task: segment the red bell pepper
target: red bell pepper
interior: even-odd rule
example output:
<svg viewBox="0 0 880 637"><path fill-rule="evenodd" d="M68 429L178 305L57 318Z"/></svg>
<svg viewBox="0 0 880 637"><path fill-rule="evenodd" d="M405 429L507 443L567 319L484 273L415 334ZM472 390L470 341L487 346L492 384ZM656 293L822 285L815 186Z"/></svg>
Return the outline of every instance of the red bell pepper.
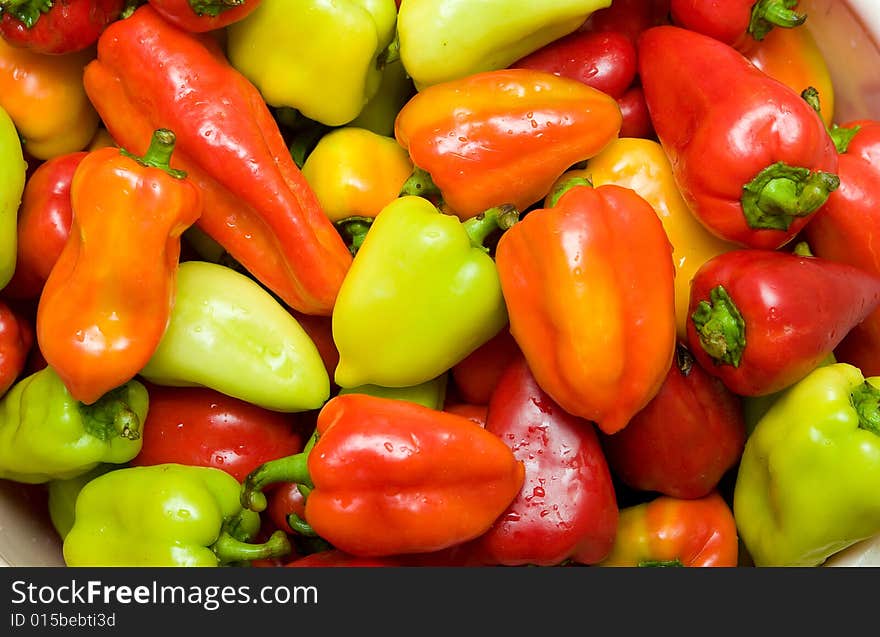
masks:
<svg viewBox="0 0 880 637"><path fill-rule="evenodd" d="M726 0L722 2L715 0L671 0L670 11L673 24L714 38L728 45L741 49L749 46L752 41L761 40L775 27L792 28L803 24L807 16L796 11L797 0Z"/></svg>
<svg viewBox="0 0 880 637"><path fill-rule="evenodd" d="M190 32L199 33L217 30L243 19L258 7L262 0L148 0L149 4L166 20L184 30Z"/></svg>
<svg viewBox="0 0 880 637"><path fill-rule="evenodd" d="M449 209L463 219L471 218L495 206L510 204L521 211L543 198L558 178L572 165L595 155L617 136L622 120L615 98L575 80L532 69L504 69L479 73L459 79L431 86L415 95L399 112L395 124L395 138L407 150L414 165L426 173ZM404 193L421 195L426 190L409 182L404 185Z"/></svg>
<svg viewBox="0 0 880 637"><path fill-rule="evenodd" d="M242 504L256 511L264 510L267 504L261 488L277 482L295 482L307 488L304 520L291 525L315 534L340 550L358 556L380 556L438 551L473 539L485 532L520 492L524 479L524 468L503 441L469 419L410 402L353 393L334 397L321 408L314 435L302 453L266 463L250 474L243 485Z"/></svg>
<svg viewBox="0 0 880 637"><path fill-rule="evenodd" d="M701 266L692 279L687 334L689 348L702 367L722 380L730 390L742 396L760 396L782 390L804 377L832 352L852 328L866 318L880 303L880 277L848 264L781 251L740 249L718 255Z"/></svg>
<svg viewBox="0 0 880 637"><path fill-rule="evenodd" d="M756 68L737 50L713 38L675 26L658 26L644 32L640 39L640 77L656 133L673 166L676 182L692 211L708 230L727 240L752 248L776 249L793 239L838 186L836 149L819 114L794 91Z"/></svg>
<svg viewBox="0 0 880 637"><path fill-rule="evenodd" d="M25 368L34 340L34 329L24 316L15 311L5 302L0 299L0 396L3 396L21 375Z"/></svg>
<svg viewBox="0 0 880 637"><path fill-rule="evenodd" d="M623 95L617 98L618 104L621 110L623 123L620 130L619 137L624 138L637 138L652 139L656 137L645 98L643 89L639 83L628 89Z"/></svg>
<svg viewBox="0 0 880 637"><path fill-rule="evenodd" d="M609 7L598 10L592 13L584 28L598 32L614 31L626 35L635 45L640 34L649 28L663 24L668 24L669 17L670 0L614 0Z"/></svg>
<svg viewBox="0 0 880 637"><path fill-rule="evenodd" d="M57 156L41 163L27 179L18 215L17 256L16 270L4 293L14 298L31 299L38 298L69 237L73 214L70 190L75 170L88 153L84 151Z"/></svg>
<svg viewBox="0 0 880 637"><path fill-rule="evenodd" d="M210 389L199 387L167 387L149 384L149 410L143 428L141 452L130 462L134 467L170 463L214 467L227 472L240 481L261 464L270 460L300 452L305 442L290 414L270 411Z"/></svg>
<svg viewBox="0 0 880 637"><path fill-rule="evenodd" d="M459 415L467 418L478 424L482 427L485 427L488 415L488 405L479 405L464 403L453 403L444 405L443 411Z"/></svg>
<svg viewBox="0 0 880 637"><path fill-rule="evenodd" d="M583 564L595 564L607 556L613 544L617 528L618 508L610 471L593 424L566 412L539 388L524 358L520 357L508 366L493 393L489 407L486 429L504 441L525 465L525 481L519 494L488 531L476 540L474 550L486 564L513 566L528 564L542 566L557 565L567 561Z"/></svg>
<svg viewBox="0 0 880 637"><path fill-rule="evenodd" d="M125 4L124 0L0 0L0 36L11 45L29 49L40 54L60 55L83 50L95 44L103 30L111 23L119 18Z"/></svg>
<svg viewBox="0 0 880 637"><path fill-rule="evenodd" d="M856 132L840 155L838 171L841 187L831 195L827 203L804 230L804 235L813 253L819 257L851 265L880 277L880 248L875 241L876 228L880 227L880 121L860 120L847 123L840 128ZM835 351L836 360L856 365L866 376L880 375L880 310L876 310L848 333Z"/></svg>
<svg viewBox="0 0 880 637"><path fill-rule="evenodd" d="M671 365L676 341L672 247L661 222L651 205L631 189L608 184L597 188L579 185L567 189L552 207L532 210L500 237L496 249L496 261L509 316L510 329L542 389L567 412L595 422L605 434L619 431L657 393Z"/></svg>
<svg viewBox="0 0 880 637"><path fill-rule="evenodd" d="M464 402L481 405L487 405L500 376L509 363L519 356L520 352L515 340L509 330L504 328L495 336L475 350L452 368L451 375L454 382L454 389Z"/></svg>
<svg viewBox="0 0 880 637"><path fill-rule="evenodd" d="M143 152L146 143L140 137L160 122L173 129L179 138L172 165L185 170L202 193L205 206L197 225L225 248L233 258L291 307L307 314L330 315L340 285L352 261L351 254L292 159L277 124L257 88L228 63L214 39L182 31L161 17L150 5L142 5L128 18L113 23L99 39L97 59L86 67L84 78L85 89L113 138L130 152Z"/></svg>
<svg viewBox="0 0 880 637"><path fill-rule="evenodd" d="M715 489L725 473L736 465L744 448L746 432L741 398L726 388L724 384L701 367L682 343L678 344L675 361L658 393L647 406L635 415L625 429L613 435L601 437L608 463L614 475L633 489L687 499L702 498Z"/></svg>

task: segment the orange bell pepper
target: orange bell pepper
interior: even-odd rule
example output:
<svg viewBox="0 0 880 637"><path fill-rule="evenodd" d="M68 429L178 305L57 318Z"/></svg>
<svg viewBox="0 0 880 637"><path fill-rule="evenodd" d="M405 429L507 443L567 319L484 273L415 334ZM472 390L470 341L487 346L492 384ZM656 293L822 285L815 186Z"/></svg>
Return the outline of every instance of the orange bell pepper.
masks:
<svg viewBox="0 0 880 637"><path fill-rule="evenodd" d="M70 192L73 215L70 234L46 281L37 310L37 342L47 363L54 368L74 398L88 404L134 377L149 361L166 330L174 297L181 233L199 218L202 203L198 189L183 173L170 169L168 163L174 147L174 133L165 129L155 131L148 151L141 159L111 146L91 152L81 161L74 174Z"/></svg>
<svg viewBox="0 0 880 637"><path fill-rule="evenodd" d="M629 566L737 567L739 550L736 525L731 509L718 492L714 491L701 499L681 499L663 495L651 501L620 510L617 535L611 552L598 566Z"/></svg>
<svg viewBox="0 0 880 637"><path fill-rule="evenodd" d="M445 204L462 219L470 218L494 206L510 204L522 210L543 198L560 175L574 164L598 153L619 134L623 116L615 99L579 81L532 69L507 69L480 73L429 87L418 93L403 106L395 122L395 138L408 151L415 166L428 174L422 176L438 189ZM429 187L413 189L406 186L406 194L423 194Z"/></svg>
<svg viewBox="0 0 880 637"><path fill-rule="evenodd" d="M568 186L552 207L533 210L501 236L496 248L496 261L509 315L510 329L541 388L569 413L594 421L607 434L621 430L658 392L672 363L676 340L672 247L657 215L649 203L630 189L610 184L593 189L583 185Z"/></svg>
<svg viewBox="0 0 880 637"><path fill-rule="evenodd" d="M82 85L83 68L94 58L94 49L62 55L47 55L11 45L0 38L0 106L8 112L24 142L25 153L36 159L45 160L60 155L82 150L88 145L99 125L99 118Z"/></svg>

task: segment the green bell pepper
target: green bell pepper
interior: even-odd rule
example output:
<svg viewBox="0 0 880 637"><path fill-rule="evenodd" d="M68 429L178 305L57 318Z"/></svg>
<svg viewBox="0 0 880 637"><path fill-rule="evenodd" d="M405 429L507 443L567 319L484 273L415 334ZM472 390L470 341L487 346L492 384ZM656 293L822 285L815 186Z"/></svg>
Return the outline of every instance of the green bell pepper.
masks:
<svg viewBox="0 0 880 637"><path fill-rule="evenodd" d="M332 316L332 332L340 357L335 373L335 381L341 388L372 384L387 387L408 387L426 382L439 376L500 331L507 323L507 314L495 263L482 242L496 230L511 226L519 215L510 208L497 208L462 223L457 217L442 213L423 197L408 195L396 199L381 210L369 228L340 289Z"/></svg>
<svg viewBox="0 0 880 637"><path fill-rule="evenodd" d="M467 76L477 72L502 69L523 57L574 31L582 25L594 11L610 6L612 0L545 0L541 2L530 0L490 0L478 2L471 0L408 0L401 5L397 25L401 60L419 90L431 85Z"/></svg>
<svg viewBox="0 0 880 637"><path fill-rule="evenodd" d="M259 6L245 18L227 26L227 52L230 63L258 87L270 106L295 108L308 118L330 126L340 126L354 119L378 90L382 79L380 55L394 38L397 12L394 0L262 0Z"/></svg>
<svg viewBox="0 0 880 637"><path fill-rule="evenodd" d="M139 454L142 444L140 429L146 418L148 407L147 389L135 379L107 393L90 406L72 398L61 379L51 367L46 367L17 382L0 400L0 478L31 484L44 483L54 479L67 479L86 473L100 463L124 464Z"/></svg>
<svg viewBox="0 0 880 637"><path fill-rule="evenodd" d="M27 164L24 159L20 138L12 120L4 109L0 106L0 289L4 288L12 278L15 269L17 250L17 214L25 184Z"/></svg>
<svg viewBox="0 0 880 637"><path fill-rule="evenodd" d="M864 378L859 369L845 362L818 367L803 379L783 392L761 419L748 439L741 460L734 489L734 514L742 541L757 566L816 566L833 554L880 532L880 377Z"/></svg>
<svg viewBox="0 0 880 637"><path fill-rule="evenodd" d="M187 261L180 264L176 281L176 296L168 327L154 354L139 374L159 386L203 386L271 410L282 412L298 412L319 408L330 396L330 380L317 347L299 323L274 297L251 278L222 265L200 261Z"/></svg>
<svg viewBox="0 0 880 637"><path fill-rule="evenodd" d="M352 388L341 388L338 393L342 395L352 393L366 394L372 396L406 401L416 403L435 410L442 410L445 399L449 375L445 373L440 376L421 384L409 387L384 387L376 385L364 385Z"/></svg>
<svg viewBox="0 0 880 637"><path fill-rule="evenodd" d="M121 466L103 463L85 473L69 479L53 480L47 484L48 498L48 510L51 522L59 536L63 540L72 527L75 519L75 504L79 493L85 485L93 479Z"/></svg>
<svg viewBox="0 0 880 637"><path fill-rule="evenodd" d="M260 528L260 515L242 508L239 501L241 485L233 476L216 468L175 464L162 464L149 466L123 468L94 478L83 487L76 500L74 524L63 541L63 555L67 566L217 566L242 563L286 555L292 549L284 531L276 531L264 544L248 544Z"/></svg>

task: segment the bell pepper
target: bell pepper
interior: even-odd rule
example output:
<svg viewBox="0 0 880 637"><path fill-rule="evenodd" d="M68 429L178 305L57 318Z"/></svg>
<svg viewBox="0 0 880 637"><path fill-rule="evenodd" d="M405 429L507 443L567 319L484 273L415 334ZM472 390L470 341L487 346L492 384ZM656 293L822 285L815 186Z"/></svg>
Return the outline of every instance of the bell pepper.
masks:
<svg viewBox="0 0 880 637"><path fill-rule="evenodd" d="M730 390L744 396L756 396L776 392L803 378L834 350L847 333L880 305L880 277L847 264L781 251L742 249L719 255L703 265L693 278L690 304L691 320L688 325L688 344L697 361L711 374L720 378Z"/></svg>
<svg viewBox="0 0 880 637"><path fill-rule="evenodd" d="M742 399L726 388L724 384L701 367L683 344L678 343L675 360L656 396L632 418L627 427L614 435L601 437L608 464L615 475L629 487L640 491L655 492L676 498L693 499L704 497L717 488L723 476L737 464L744 446L746 434Z"/></svg>
<svg viewBox="0 0 880 637"><path fill-rule="evenodd" d="M75 504L79 493L86 484L95 478L121 466L108 463L101 463L89 471L72 478L53 480L47 483L47 507L51 523L62 541L73 526L75 515Z"/></svg>
<svg viewBox="0 0 880 637"><path fill-rule="evenodd" d="M616 137L621 125L621 113L614 98L575 80L529 69L507 69L476 74L430 87L417 94L400 110L395 126L395 138L408 151L414 165L426 172L452 211L465 220L493 206L511 204L521 211L544 197L556 179L571 166L596 154Z"/></svg>
<svg viewBox="0 0 880 637"><path fill-rule="evenodd" d="M512 333L542 389L567 412L595 422L604 433L618 432L658 392L671 364L675 347L674 270L671 246L660 220L649 203L631 189L609 184L595 188L567 183L552 206L533 210L498 239L496 260Z"/></svg>
<svg viewBox="0 0 880 637"><path fill-rule="evenodd" d="M174 133L166 128L155 131L148 152L139 158L112 146L91 152L77 167L69 190L73 215L69 237L42 290L36 318L37 341L48 364L59 373L74 398L88 404L135 376L153 355L166 329L174 299L174 285L180 250L180 234L198 218L201 212L200 192L181 172L170 169L169 160L175 145Z"/></svg>
<svg viewBox="0 0 880 637"><path fill-rule="evenodd" d="M715 236L699 223L683 200L676 185L672 166L658 141L638 138L621 138L611 142L603 151L588 161L584 169L576 169L566 172L559 182L572 177L586 177L597 187L609 184L630 188L651 204L662 223L668 238L672 245L675 268L675 313L678 339L685 339L691 278L700 266L714 256L738 247Z"/></svg>
<svg viewBox="0 0 880 637"><path fill-rule="evenodd" d="M413 167L407 153L393 138L379 135L363 128L351 127L336 128L323 136L308 156L302 168L302 173L314 191L328 217L335 223L351 217L373 218L387 205L396 199L404 183L412 172Z"/></svg>
<svg viewBox="0 0 880 637"><path fill-rule="evenodd" d="M503 69L515 61L576 30L589 18L593 11L609 6L612 0L556 0L538 3L525 1L496 0L477 2L466 0L409 0L400 6L397 29L399 38L401 60L420 91L429 86L466 77L479 72Z"/></svg>
<svg viewBox="0 0 880 637"><path fill-rule="evenodd" d="M26 182L27 164L24 159L22 148L14 122L4 108L0 100L0 290L6 287L13 277L16 266L17 232L17 216Z"/></svg>
<svg viewBox="0 0 880 637"><path fill-rule="evenodd" d="M87 92L113 138L134 154L145 151L145 141L141 138L160 123L175 131L178 141L172 167L184 169L201 190L205 206L198 225L229 252L233 258L290 306L305 313L329 315L342 280L351 262L352 257L290 155L278 126L258 90L227 62L213 39L181 31L169 23L148 5L141 6L129 17L111 24L98 41L98 59L88 65L82 78Z"/></svg>
<svg viewBox="0 0 880 637"><path fill-rule="evenodd" d="M453 403L447 404L443 407L443 411L465 417L476 423L481 427L485 427L488 415L488 405L479 405L464 403Z"/></svg>
<svg viewBox="0 0 880 637"><path fill-rule="evenodd" d="M218 30L243 19L255 10L262 0L148 0L149 4L166 20L184 30L189 32L200 33Z"/></svg>
<svg viewBox="0 0 880 637"><path fill-rule="evenodd" d="M228 26L227 51L231 64L253 82L269 105L276 107L292 107L307 117L330 126L341 126L354 119L378 90L382 79L380 56L394 38L397 13L393 0L338 0L334 2L319 0L261 0L260 5L246 18Z"/></svg>
<svg viewBox="0 0 880 637"><path fill-rule="evenodd" d="M15 272L4 293L15 298L37 299L40 295L52 269L60 256L69 237L73 214L70 191L74 173L81 162L87 155L88 151L79 151L54 157L41 163L27 178L18 211L17 228L17 254Z"/></svg>
<svg viewBox="0 0 880 637"><path fill-rule="evenodd" d="M716 491L699 499L680 499L662 495L648 502L626 507L620 511L618 531L613 548L608 556L599 566L612 567L737 567L739 552L736 522L729 506Z"/></svg>
<svg viewBox="0 0 880 637"><path fill-rule="evenodd" d="M651 27L669 23L670 0L614 0L609 7L596 10L582 28L597 32L605 32L612 31L624 34L635 44L643 31Z"/></svg>
<svg viewBox="0 0 880 637"><path fill-rule="evenodd" d="M147 385L150 407L144 426L141 451L130 462L130 466L144 466L174 463L192 466L211 466L225 471L240 481L244 480L248 473L260 465L272 459L297 453L303 449L304 441L290 415L271 411L207 388L191 387L168 387Z"/></svg>
<svg viewBox="0 0 880 637"><path fill-rule="evenodd" d="M486 430L502 439L525 467L525 480L519 494L489 529L475 541L475 551L486 564L513 566L520 565L552 566L568 562L593 565L605 558L612 548L617 528L618 508L611 474L593 424L564 411L538 385L521 355L508 366L499 380L489 403Z"/></svg>
<svg viewBox="0 0 880 637"><path fill-rule="evenodd" d="M75 400L67 390L59 375L49 366L20 380L0 399L0 478L26 483L43 483L53 479L66 479L85 473L100 463L124 464L136 456L142 445L140 433L148 408L148 396L144 385L134 380L112 390L90 406Z"/></svg>
<svg viewBox="0 0 880 637"><path fill-rule="evenodd" d="M451 375L458 395L466 402L482 405L487 405L494 389L507 366L521 355L518 346L509 329L504 329L451 368Z"/></svg>
<svg viewBox="0 0 880 637"><path fill-rule="evenodd" d="M443 214L427 200L416 196L404 196L387 205L375 218L341 288L332 316L333 336L341 358L335 372L336 384L348 388L368 384L390 387L408 387L431 380L445 372L499 332L507 324L507 314L495 263L482 244L489 235L516 222L518 214L508 208L494 209L463 223L455 216Z"/></svg>
<svg viewBox="0 0 880 637"><path fill-rule="evenodd" d="M332 378L339 359L339 354L332 337L332 321L330 317L308 315L293 311L291 313L313 342L317 348L329 377Z"/></svg>
<svg viewBox="0 0 880 637"><path fill-rule="evenodd" d="M728 45L742 50L748 47L750 42L763 40L770 32L798 27L805 22L807 15L796 10L798 0L728 0L721 2L714 0L670 0L670 14L673 24L714 38Z"/></svg>
<svg viewBox="0 0 880 637"><path fill-rule="evenodd" d="M435 410L414 403L359 394L333 397L320 411L313 436L304 453L272 461L255 470L244 483L241 502L256 511L265 510L266 500L260 489L277 482L295 482L307 488L304 520L298 520L334 547L352 555L371 557L437 551L469 541L484 533L520 492L524 479L524 466L498 437L464 417Z"/></svg>
<svg viewBox="0 0 880 637"><path fill-rule="evenodd" d="M99 118L87 95L82 83L83 68L94 58L94 49L57 56L39 54L24 48L15 47L0 38L0 105L12 119L22 139L26 155L41 160L85 149L99 125Z"/></svg>
<svg viewBox="0 0 880 637"><path fill-rule="evenodd" d="M0 0L0 38L14 46L28 49L39 54L60 55L81 51L93 45L107 25L119 18L125 5L125 0Z"/></svg>
<svg viewBox="0 0 880 637"><path fill-rule="evenodd" d="M878 407L880 403L880 377L864 377L857 368L844 362L819 367L782 394L761 419L747 441L738 472L734 491L733 510L741 538L756 566L813 566L823 563L831 555L880 532L880 435Z"/></svg>
<svg viewBox="0 0 880 637"><path fill-rule="evenodd" d="M350 126L364 128L382 136L394 136L394 122L398 113L403 106L415 93L415 88L399 57L388 61L383 67L381 82L376 93L366 104L356 118L349 123Z"/></svg>
<svg viewBox="0 0 880 637"><path fill-rule="evenodd" d="M412 402L436 410L442 409L445 401L448 378L448 374L444 373L436 378L411 387L384 387L371 384L348 388L340 388L338 394L342 395L354 393Z"/></svg>
<svg viewBox="0 0 880 637"><path fill-rule="evenodd" d="M758 69L735 49L713 38L675 26L659 26L645 31L640 38L640 77L656 133L673 166L677 184L689 208L706 227L721 238L752 248L777 249L793 239L838 186L836 149L821 117L796 92Z"/></svg>
<svg viewBox="0 0 880 637"><path fill-rule="evenodd" d="M619 137L624 138L641 138L654 140L656 136L645 99L643 90L640 84L635 84L616 100L621 111L622 121Z"/></svg>
<svg viewBox="0 0 880 637"><path fill-rule="evenodd" d="M29 354L34 343L34 330L27 318L19 312L14 310L5 302L0 299L0 396L4 395L20 376L25 369Z"/></svg>
<svg viewBox="0 0 880 637"><path fill-rule="evenodd" d="M240 484L232 476L216 468L166 464L147 467L130 467L109 472L94 479L83 487L76 501L74 523L63 543L63 557L68 566L123 567L202 567L232 565L287 555L292 547L283 531L277 531L262 545L247 542L259 531L260 521L256 513L242 509L238 499Z"/></svg>
<svg viewBox="0 0 880 637"><path fill-rule="evenodd" d="M770 76L786 85L799 94L809 87L815 88L821 97L822 107L820 115L827 126L831 126L834 119L835 93L830 71L824 56L810 30L805 27L773 29L763 40L751 42L742 52L753 64Z"/></svg>
<svg viewBox="0 0 880 637"><path fill-rule="evenodd" d="M252 279L225 266L201 261L188 261L180 264L176 282L176 296L168 327L151 359L139 372L150 383L168 386L203 386L267 409L284 412L296 412L319 408L329 398L329 379L317 348L293 316L268 292Z"/></svg>
<svg viewBox="0 0 880 637"><path fill-rule="evenodd" d="M857 131L844 152L840 153L838 172L842 185L832 195L810 224L805 227L804 236L814 254L822 258L852 265L874 275L880 275L880 252L872 239L874 233L872 229L880 222L880 138L880 121L859 120L843 125L843 129ZM838 360L856 365L866 376L880 375L880 310L876 310L849 332L835 350Z"/></svg>

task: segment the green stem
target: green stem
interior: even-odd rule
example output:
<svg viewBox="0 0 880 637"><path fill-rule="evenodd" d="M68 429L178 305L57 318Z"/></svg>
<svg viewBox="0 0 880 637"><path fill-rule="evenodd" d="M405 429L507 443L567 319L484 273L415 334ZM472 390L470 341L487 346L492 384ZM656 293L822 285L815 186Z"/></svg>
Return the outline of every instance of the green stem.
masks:
<svg viewBox="0 0 880 637"><path fill-rule="evenodd" d="M592 181L586 177L570 177L558 183L552 190L548 197L547 207L554 207L562 196L567 192L577 186L584 186L593 187Z"/></svg>
<svg viewBox="0 0 880 637"><path fill-rule="evenodd" d="M684 567L684 564L678 559L674 559L672 560L643 560L638 563L638 567Z"/></svg>
<svg viewBox="0 0 880 637"><path fill-rule="evenodd" d="M189 0L189 5L197 16L205 16L216 17L221 13L230 9L243 5L245 0Z"/></svg>
<svg viewBox="0 0 880 637"><path fill-rule="evenodd" d="M127 401L129 392L129 388L127 384L109 391L90 406L79 402L79 409L83 423L83 427L87 433L103 441L109 440L116 437L132 440L140 439L140 420Z"/></svg>
<svg viewBox="0 0 880 637"><path fill-rule="evenodd" d="M813 257L814 255L811 250L808 243L805 241L800 241L793 247L792 253L798 256L809 257Z"/></svg>
<svg viewBox="0 0 880 637"><path fill-rule="evenodd" d="M267 541L261 544L254 544L238 540L226 531L221 531L217 541L210 547L217 557L220 564L226 564L276 558L289 554L291 550L291 545L284 531L278 530L271 535Z"/></svg>
<svg viewBox="0 0 880 637"><path fill-rule="evenodd" d="M753 229L766 229L787 230L795 218L807 216L815 211L824 204L830 193L839 187L840 181L836 175L819 171L813 172L806 168L790 166L783 162L777 162L764 169L744 187L741 201L743 213L748 226Z"/></svg>
<svg viewBox="0 0 880 637"><path fill-rule="evenodd" d="M160 128L154 131L148 148L144 156L137 156L124 149L119 152L133 159L143 166L161 169L174 178L181 179L186 178L186 174L183 170L171 169L170 164L170 159L176 143L176 135L169 129Z"/></svg>
<svg viewBox="0 0 880 637"><path fill-rule="evenodd" d="M400 47L399 34L395 31L394 37L388 45L377 57L376 66L378 70L382 70L386 66L400 59Z"/></svg>
<svg viewBox="0 0 880 637"><path fill-rule="evenodd" d="M519 213L513 204L503 204L489 209L472 218L465 221L462 225L469 237L473 247L489 250L484 244L488 237L498 230L505 231L514 225L519 220Z"/></svg>
<svg viewBox="0 0 880 637"><path fill-rule="evenodd" d="M300 535L307 537L318 537L318 535L311 526L294 512L292 512L287 515L286 519L289 526Z"/></svg>
<svg viewBox="0 0 880 637"><path fill-rule="evenodd" d="M0 15L7 13L22 23L28 30L35 26L41 15L50 11L54 5L54 0L0 0Z"/></svg>
<svg viewBox="0 0 880 637"><path fill-rule="evenodd" d="M807 18L806 14L799 13L793 10L797 4L797 0L758 0L752 7L748 31L755 40L762 40L774 27L793 28L802 25Z"/></svg>
<svg viewBox="0 0 880 637"><path fill-rule="evenodd" d="M240 501L244 508L259 512L265 510L267 504L265 496L262 491L267 485L283 482L291 482L305 485L312 489L313 485L308 470L308 457L318 437L317 431L315 431L301 453L269 461L259 466L248 475L243 483Z"/></svg>
<svg viewBox="0 0 880 637"><path fill-rule="evenodd" d="M346 243L352 255L355 255L360 248L373 222L373 218L360 216L352 216L334 223Z"/></svg>
<svg viewBox="0 0 880 637"><path fill-rule="evenodd" d="M859 417L859 428L869 431L874 434L880 436L880 391L872 385L866 381L852 391L851 396L852 403Z"/></svg>
<svg viewBox="0 0 880 637"><path fill-rule="evenodd" d="M719 285L710 291L710 301L700 301L691 317L698 333L700 344L716 364L727 364L738 368L746 345L745 324L743 317L723 286Z"/></svg>
<svg viewBox="0 0 880 637"><path fill-rule="evenodd" d="M429 173L423 169L415 167L411 175L404 183L398 196L417 196L425 198L436 197L441 196L441 191L434 183Z"/></svg>
<svg viewBox="0 0 880 637"><path fill-rule="evenodd" d="M826 126L826 130L833 142L838 153L842 154L846 152L850 143L862 127L858 125L850 127L841 127L836 124L832 124L831 128ZM801 96L817 113L821 117L820 97L818 91L815 87L809 86L801 92Z"/></svg>

